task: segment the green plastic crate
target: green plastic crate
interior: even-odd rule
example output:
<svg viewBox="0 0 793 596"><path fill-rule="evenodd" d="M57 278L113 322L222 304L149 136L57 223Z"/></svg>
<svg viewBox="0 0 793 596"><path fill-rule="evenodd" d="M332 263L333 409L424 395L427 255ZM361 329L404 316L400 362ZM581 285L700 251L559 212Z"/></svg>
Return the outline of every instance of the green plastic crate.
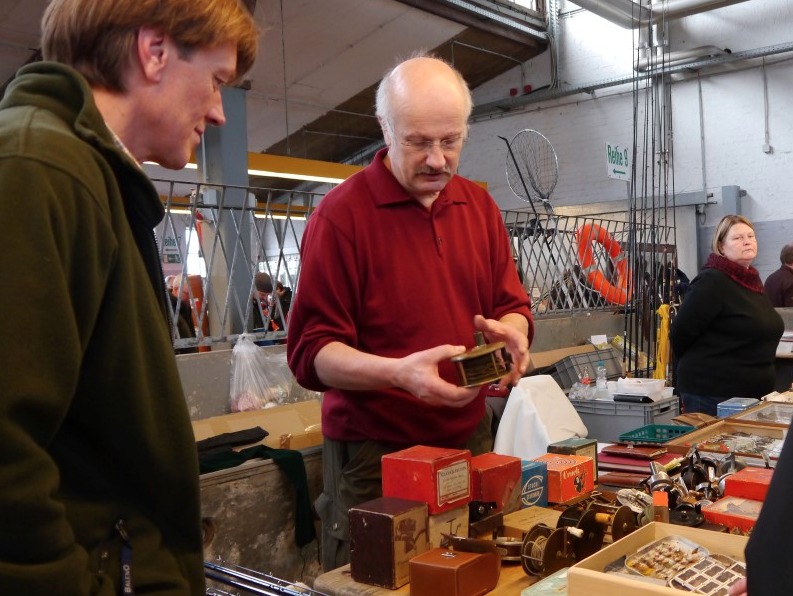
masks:
<svg viewBox="0 0 793 596"><path fill-rule="evenodd" d="M666 425L650 424L619 435L619 442L638 444L645 443L654 445L666 442L694 430L695 427L684 425Z"/></svg>

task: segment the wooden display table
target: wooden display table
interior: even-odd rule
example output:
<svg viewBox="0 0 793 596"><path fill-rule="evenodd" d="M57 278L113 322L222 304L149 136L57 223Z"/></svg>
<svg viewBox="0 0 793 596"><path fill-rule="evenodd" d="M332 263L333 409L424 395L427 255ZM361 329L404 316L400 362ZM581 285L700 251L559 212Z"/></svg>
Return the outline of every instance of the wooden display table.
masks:
<svg viewBox="0 0 793 596"><path fill-rule="evenodd" d="M339 568L318 576L314 582L313 589L319 592L332 596L406 596L410 594L410 585L408 584L396 590L392 590L352 581L349 564ZM539 578L527 575L523 570L520 563L507 563L502 565L499 582L495 589L487 594L516 596L525 588L537 582Z"/></svg>
<svg viewBox="0 0 793 596"><path fill-rule="evenodd" d="M313 588L330 596L401 596L410 594L410 585L406 585L397 590L392 590L352 581L349 564L316 577ZM530 507L505 515L504 520L504 536L519 538L536 524L540 522L555 528L561 511L540 507ZM540 578L526 574L520 562L506 562L502 564L498 586L488 594L514 596L520 594L521 590L539 581Z"/></svg>

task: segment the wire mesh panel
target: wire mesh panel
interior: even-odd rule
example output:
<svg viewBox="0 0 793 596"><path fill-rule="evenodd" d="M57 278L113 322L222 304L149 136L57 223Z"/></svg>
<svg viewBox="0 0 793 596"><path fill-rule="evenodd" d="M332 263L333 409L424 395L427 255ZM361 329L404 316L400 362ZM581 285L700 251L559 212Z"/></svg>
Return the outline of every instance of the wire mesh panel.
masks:
<svg viewBox="0 0 793 596"><path fill-rule="evenodd" d="M664 267L674 260L673 234L670 228L640 224L631 225L625 221L589 216L568 216L520 211L503 211L504 222L512 241L515 261L525 287L532 299L532 309L536 314L588 310L613 310L634 308L638 300L647 294L663 296L663 288L658 287L657 267Z"/></svg>
<svg viewBox="0 0 793 596"><path fill-rule="evenodd" d="M173 305L174 344L178 351L195 351L198 347L235 340L240 333L250 333L260 342L276 342L285 339L291 290L296 287L300 267L299 246L306 221L321 195L314 193L199 183L188 197L174 196L175 183L170 182L168 195L163 197L166 215L156 232L159 239L163 274L177 283ZM189 304L195 337L181 335L179 331L179 315L184 303ZM260 295L256 287L256 273L268 274L272 288ZM276 286L279 281L285 292L281 294Z"/></svg>

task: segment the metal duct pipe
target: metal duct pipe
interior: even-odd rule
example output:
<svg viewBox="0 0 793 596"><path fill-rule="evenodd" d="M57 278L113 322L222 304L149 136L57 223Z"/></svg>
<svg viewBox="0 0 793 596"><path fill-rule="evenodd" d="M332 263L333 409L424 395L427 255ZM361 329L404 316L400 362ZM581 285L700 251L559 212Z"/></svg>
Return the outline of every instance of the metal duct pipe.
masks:
<svg viewBox="0 0 793 596"><path fill-rule="evenodd" d="M637 28L650 22L656 23L663 19L677 19L692 15L743 2L747 0L656 0L652 5L652 11L631 0L573 0L579 6L624 28Z"/></svg>
<svg viewBox="0 0 793 596"><path fill-rule="evenodd" d="M731 53L730 49L722 49L716 46L710 45L705 46L701 46L687 50L673 51L664 56L662 60L654 61L648 56L644 57L635 67L635 70L642 72L652 69L658 68L662 66L666 67L682 65L689 62L693 62L712 57Z"/></svg>

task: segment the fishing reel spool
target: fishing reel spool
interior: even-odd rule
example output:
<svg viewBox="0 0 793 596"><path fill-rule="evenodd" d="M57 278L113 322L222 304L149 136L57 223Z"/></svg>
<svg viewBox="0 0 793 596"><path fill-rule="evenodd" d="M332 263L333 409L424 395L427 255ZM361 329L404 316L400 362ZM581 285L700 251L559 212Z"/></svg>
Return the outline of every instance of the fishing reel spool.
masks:
<svg viewBox="0 0 793 596"><path fill-rule="evenodd" d="M575 528L564 527L555 529L542 523L531 528L524 538L521 553L521 562L523 570L528 575L543 577L552 574L561 569L572 565L576 561L570 531Z"/></svg>
<svg viewBox="0 0 793 596"><path fill-rule="evenodd" d="M508 374L511 359L507 351L505 342L487 343L482 332L478 331L474 333L475 341L475 347L457 356L452 357L450 361L455 365L458 375L458 386L465 387L475 387L496 382Z"/></svg>

